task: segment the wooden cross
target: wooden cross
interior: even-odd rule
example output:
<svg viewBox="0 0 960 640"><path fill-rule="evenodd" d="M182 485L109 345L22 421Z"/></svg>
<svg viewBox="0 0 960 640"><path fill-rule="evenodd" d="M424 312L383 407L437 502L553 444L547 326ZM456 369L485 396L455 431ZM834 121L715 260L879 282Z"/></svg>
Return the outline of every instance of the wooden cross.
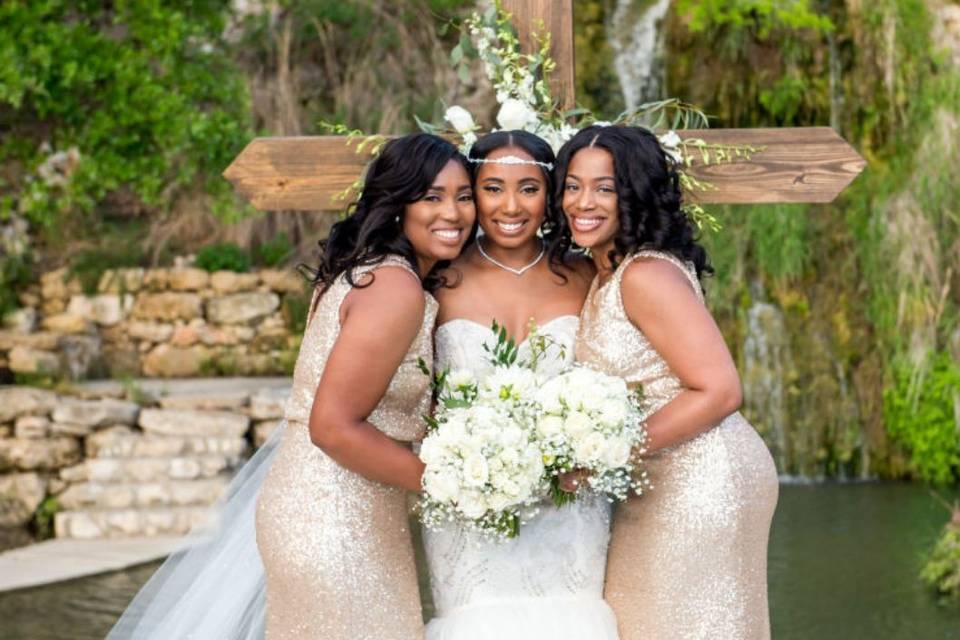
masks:
<svg viewBox="0 0 960 640"><path fill-rule="evenodd" d="M829 127L803 128L720 129L677 131L682 138L699 138L710 144L747 145L762 149L747 160L707 165L696 162L687 171L693 178L711 183L714 189L687 195L701 203L830 203L866 166L864 159ZM268 137L253 139L226 170L223 175L259 210L305 210L342 209L344 204L335 198L353 184L370 158L368 154L360 153L341 136L305 136L301 137ZM566 109L575 104L573 17L573 0L503 0L503 7L511 13L523 47L529 49L532 35L540 21L552 35L551 55L558 65L551 79L552 93Z"/></svg>

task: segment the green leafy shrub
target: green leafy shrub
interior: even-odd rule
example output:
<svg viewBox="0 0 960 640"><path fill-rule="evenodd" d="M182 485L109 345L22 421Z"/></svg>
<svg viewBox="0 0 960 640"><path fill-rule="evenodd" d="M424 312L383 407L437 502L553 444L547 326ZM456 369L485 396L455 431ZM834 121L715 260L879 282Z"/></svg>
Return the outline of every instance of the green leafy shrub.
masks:
<svg viewBox="0 0 960 640"><path fill-rule="evenodd" d="M947 524L938 541L931 552L921 573L921 578L927 586L946 599L960 604L960 508L954 508L953 520Z"/></svg>
<svg viewBox="0 0 960 640"><path fill-rule="evenodd" d="M62 508L56 497L50 496L43 500L38 507L34 515L34 529L38 538L42 540L52 538L54 534L53 524L55 514L61 510Z"/></svg>
<svg viewBox="0 0 960 640"><path fill-rule="evenodd" d="M17 209L38 226L49 228L60 216L89 211L115 194L136 210L164 210L178 194L205 188L223 205L234 200L220 173L251 135L249 101L243 77L231 59L229 45L223 37L230 8L229 0L189 0L177 3L136 0L115 3L86 0L46 0L42 2L0 2L0 109L3 113L4 134L0 141L0 162L14 175L0 204L6 210Z"/></svg>
<svg viewBox="0 0 960 640"><path fill-rule="evenodd" d="M947 352L934 355L932 365L924 378L920 380L914 379L912 367L904 362L894 366L894 383L884 392L884 415L888 433L910 451L911 465L918 478L942 485L960 479L960 436L956 426L955 403L960 392L960 369Z"/></svg>
<svg viewBox="0 0 960 640"><path fill-rule="evenodd" d="M226 242L206 246L200 249L197 253L195 265L198 267L211 272L221 270L226 270L238 272L246 272L250 270L251 262L249 254L236 244Z"/></svg>
<svg viewBox="0 0 960 640"><path fill-rule="evenodd" d="M258 246L255 252L258 263L264 266L273 267L281 265L293 252L293 248L286 233L280 233L280 234Z"/></svg>
<svg viewBox="0 0 960 640"><path fill-rule="evenodd" d="M120 268L141 265L145 258L141 247L135 243L110 242L104 246L79 252L71 261L69 270L71 274L77 277L85 294L90 295L96 293L101 277L105 271Z"/></svg>

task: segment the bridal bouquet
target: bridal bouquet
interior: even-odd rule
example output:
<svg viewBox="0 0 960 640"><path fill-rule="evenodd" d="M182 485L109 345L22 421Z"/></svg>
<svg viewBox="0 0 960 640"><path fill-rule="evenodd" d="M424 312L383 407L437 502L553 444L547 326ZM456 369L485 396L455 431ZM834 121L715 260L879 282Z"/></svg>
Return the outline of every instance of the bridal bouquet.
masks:
<svg viewBox="0 0 960 640"><path fill-rule="evenodd" d="M540 410L536 428L554 501L558 506L572 499L574 495L559 489L559 474L577 469L589 471L588 482L591 488L608 496L611 501L625 501L630 490L640 493L650 485L646 473L631 462L634 449L642 452L646 434L642 427L636 395L630 391L622 378L606 375L584 366L576 366L545 383L538 389L537 400Z"/></svg>
<svg viewBox="0 0 960 640"><path fill-rule="evenodd" d="M537 411L535 397L539 382L530 363L517 363L517 345L506 338L506 331L494 324L499 344L490 350L494 366L490 372L477 381L469 371L445 372L436 377L439 403L435 417L427 418L428 434L422 442L419 456L426 465L423 478L424 495L420 506L422 522L428 527L439 528L446 522L457 520L487 535L504 538L517 536L521 521L536 514L536 506L545 491L545 470L535 430Z"/></svg>

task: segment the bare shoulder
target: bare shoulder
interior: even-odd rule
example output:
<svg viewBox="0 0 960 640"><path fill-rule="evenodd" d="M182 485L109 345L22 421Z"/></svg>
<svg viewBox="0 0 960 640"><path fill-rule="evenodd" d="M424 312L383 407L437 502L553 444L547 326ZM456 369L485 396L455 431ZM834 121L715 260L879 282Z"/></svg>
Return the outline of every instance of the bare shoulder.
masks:
<svg viewBox="0 0 960 640"><path fill-rule="evenodd" d="M689 296L696 297L687 276L681 271L679 267L669 261L656 258L637 258L626 266L623 273L621 283L621 289L625 304L630 300L657 301L673 298L679 295L685 297Z"/></svg>
<svg viewBox="0 0 960 640"><path fill-rule="evenodd" d="M381 315L384 321L395 321L407 317L419 319L423 314L426 302L422 286L418 279L409 271L402 267L389 265L377 268L358 281L358 285L347 296L347 312L362 311L374 312Z"/></svg>

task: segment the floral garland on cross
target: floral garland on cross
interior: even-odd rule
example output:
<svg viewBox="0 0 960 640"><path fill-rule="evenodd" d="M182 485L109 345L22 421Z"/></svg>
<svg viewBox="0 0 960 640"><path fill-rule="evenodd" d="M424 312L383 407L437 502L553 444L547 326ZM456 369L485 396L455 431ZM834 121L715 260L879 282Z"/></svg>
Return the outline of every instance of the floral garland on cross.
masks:
<svg viewBox="0 0 960 640"><path fill-rule="evenodd" d="M705 165L731 162L739 158L747 159L763 149L747 145L730 145L709 143L699 138L682 138L674 129L700 129L709 127L708 117L695 107L676 99L669 99L647 103L622 113L612 121L599 121L590 110L580 107L568 110L561 110L549 91L549 77L557 65L549 54L551 43L550 34L541 26L533 35L534 53L523 53L509 14L498 1L484 13L476 12L464 22L460 41L451 53L450 60L462 80L469 77L469 60L479 59L495 91L499 107L496 120L500 130L524 130L539 136L548 142L555 152L583 127L594 125L612 126L621 125L642 126L656 133L662 147L675 164L682 189L692 192L715 189L711 183L694 178L687 170L695 161ZM443 117L445 125L416 121L424 132L460 138L460 151L467 155L481 130L472 114L461 105L447 107ZM720 230L719 221L699 204L686 202L684 209L699 229Z"/></svg>

